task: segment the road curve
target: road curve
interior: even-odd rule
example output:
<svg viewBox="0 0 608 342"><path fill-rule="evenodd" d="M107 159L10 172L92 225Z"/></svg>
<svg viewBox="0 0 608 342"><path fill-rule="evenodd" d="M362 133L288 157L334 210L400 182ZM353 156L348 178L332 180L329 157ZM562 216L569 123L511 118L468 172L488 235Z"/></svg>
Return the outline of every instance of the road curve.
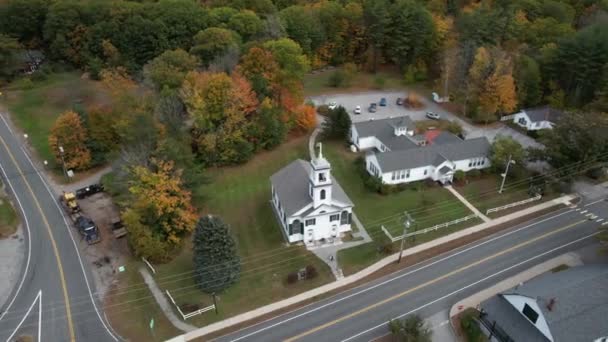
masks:
<svg viewBox="0 0 608 342"><path fill-rule="evenodd" d="M82 246L79 235L67 222L57 203L57 197L51 191L5 120L3 116L0 116L0 174L15 200L24 222L27 243L26 262L22 275L9 299L0 312L0 341L11 341L22 335L33 336L35 340L56 341L118 341L119 339L104 318L99 301L95 296L94 284L87 260L81 257L79 250Z"/></svg>
<svg viewBox="0 0 608 342"><path fill-rule="evenodd" d="M479 291L499 281L514 275L534 265L564 253L595 243L595 236L601 223L596 220L608 218L608 202L598 201L576 209L564 209L496 234L492 236L384 277L332 297L250 327L220 337L215 341L368 341L388 333L386 322L393 318L416 312L423 317L430 317L449 308L454 303ZM599 215L595 220L589 220L588 213Z"/></svg>

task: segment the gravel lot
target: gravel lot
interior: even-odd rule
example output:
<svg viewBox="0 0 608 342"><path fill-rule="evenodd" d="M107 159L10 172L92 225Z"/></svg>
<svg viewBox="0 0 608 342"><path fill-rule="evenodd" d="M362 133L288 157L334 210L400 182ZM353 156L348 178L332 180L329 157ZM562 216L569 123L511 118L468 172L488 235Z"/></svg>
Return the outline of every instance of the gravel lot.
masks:
<svg viewBox="0 0 608 342"><path fill-rule="evenodd" d="M350 115L353 122L366 121L372 119L380 119L408 115L413 121L426 120L425 113L431 111L440 114L442 119L459 122L463 128L467 138L473 138L482 136L486 136L491 143L498 135L510 136L521 143L524 147L538 147L542 146L533 139L501 123L493 124L492 127L475 126L463 120L426 98L421 98L426 107L419 110L411 110L404 107L396 105L396 100L399 96L403 98L407 96L407 91L378 91L374 92L370 92L351 94L339 94L323 96L317 96L309 98L317 105L328 104L331 102L336 102L346 108ZM370 103L378 103L382 97L387 98L387 107L377 106L377 113L369 113L368 110ZM361 106L362 114L358 115L353 114L356 106Z"/></svg>

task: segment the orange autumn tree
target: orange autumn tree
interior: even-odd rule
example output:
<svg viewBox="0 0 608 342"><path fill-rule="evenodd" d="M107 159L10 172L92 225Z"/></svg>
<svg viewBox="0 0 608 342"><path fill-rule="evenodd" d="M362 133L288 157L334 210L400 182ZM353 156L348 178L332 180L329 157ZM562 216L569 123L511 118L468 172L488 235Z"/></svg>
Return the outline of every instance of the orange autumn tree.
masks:
<svg viewBox="0 0 608 342"><path fill-rule="evenodd" d="M79 115L72 111L67 111L59 116L52 127L48 140L49 144L58 164L61 165L64 161L66 170L72 169L77 170L87 169L90 165L91 161L91 153L86 144L88 138L86 129L83 124Z"/></svg>
<svg viewBox="0 0 608 342"><path fill-rule="evenodd" d="M316 127L317 123L316 115L316 111L314 107L310 105L305 104L297 107L294 113L295 115L295 122L298 128L306 132L313 130Z"/></svg>
<svg viewBox="0 0 608 342"><path fill-rule="evenodd" d="M164 262L170 260L175 251L183 244L184 239L194 228L197 219L195 211L191 204L191 194L183 188L180 170L175 170L173 162L152 159L152 170L142 166L137 166L132 169L133 178L129 188L129 193L133 197L132 206L123 212L122 216L126 227L129 232L129 242L136 255L148 258L155 262Z"/></svg>

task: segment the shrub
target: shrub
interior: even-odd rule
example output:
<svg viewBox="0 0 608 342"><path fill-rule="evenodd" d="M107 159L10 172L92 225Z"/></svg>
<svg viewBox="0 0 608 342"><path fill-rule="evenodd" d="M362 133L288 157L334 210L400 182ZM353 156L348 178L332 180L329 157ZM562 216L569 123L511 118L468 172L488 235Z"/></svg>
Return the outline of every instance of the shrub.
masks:
<svg viewBox="0 0 608 342"><path fill-rule="evenodd" d="M382 190L383 184L379 177L369 176L364 179L364 186L370 191L375 192L382 193Z"/></svg>
<svg viewBox="0 0 608 342"><path fill-rule="evenodd" d="M437 182L431 178L428 178L424 180L424 183L427 188L429 188L437 186Z"/></svg>
<svg viewBox="0 0 608 342"><path fill-rule="evenodd" d="M318 273L316 269L313 265L307 265L306 268L306 278L309 279L313 279L317 277L318 275Z"/></svg>
<svg viewBox="0 0 608 342"><path fill-rule="evenodd" d="M470 171L466 174L469 177L473 178L477 178L481 176L481 171L477 169L474 169Z"/></svg>
<svg viewBox="0 0 608 342"><path fill-rule="evenodd" d="M41 70L36 70L31 76L32 81L37 82L41 82L46 80L48 76L45 72Z"/></svg>
<svg viewBox="0 0 608 342"><path fill-rule="evenodd" d="M459 183L462 183L466 179L466 175L464 171L460 170L457 170L454 174L454 180Z"/></svg>
<svg viewBox="0 0 608 342"><path fill-rule="evenodd" d="M404 106L408 107L409 108L421 108L424 106L421 99L419 95L413 92L410 92L404 101Z"/></svg>
<svg viewBox="0 0 608 342"><path fill-rule="evenodd" d="M34 86L34 84L31 78L27 77L22 79L19 82L19 86L24 90L29 90L33 88Z"/></svg>
<svg viewBox="0 0 608 342"><path fill-rule="evenodd" d="M298 276L297 272L292 272L288 274L286 280L288 285L289 284L295 284L298 280Z"/></svg>
<svg viewBox="0 0 608 342"><path fill-rule="evenodd" d="M445 130L455 135L460 135L463 133L463 129L461 125L458 122L454 121L450 121L446 124L445 129Z"/></svg>
<svg viewBox="0 0 608 342"><path fill-rule="evenodd" d="M395 253L393 252L395 252L393 243L388 241L383 243L378 247L379 252L384 255L390 255Z"/></svg>
<svg viewBox="0 0 608 342"><path fill-rule="evenodd" d="M343 70L339 69L334 70L328 79L328 86L336 88L340 87L345 86L346 81L347 77L346 73Z"/></svg>
<svg viewBox="0 0 608 342"><path fill-rule="evenodd" d="M386 82L386 78L380 75L377 75L374 79L374 88L377 89L383 89L385 86Z"/></svg>
<svg viewBox="0 0 608 342"><path fill-rule="evenodd" d="M461 323L461 327L466 337L466 341L476 342L485 340L485 336L482 332L478 324L474 318L474 314L467 314L462 316Z"/></svg>
<svg viewBox="0 0 608 342"><path fill-rule="evenodd" d="M599 166L601 167L596 167L588 170L586 173L587 176L592 179L597 180L601 179L605 174L606 176L606 171L603 167Z"/></svg>

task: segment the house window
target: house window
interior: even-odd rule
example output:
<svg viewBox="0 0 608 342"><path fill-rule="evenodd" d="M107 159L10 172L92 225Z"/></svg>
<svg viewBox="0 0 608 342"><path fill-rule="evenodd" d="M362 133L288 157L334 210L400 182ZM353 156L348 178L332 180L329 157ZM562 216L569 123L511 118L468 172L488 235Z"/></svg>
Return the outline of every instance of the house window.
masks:
<svg viewBox="0 0 608 342"><path fill-rule="evenodd" d="M343 225L350 223L349 216L349 215L348 211L342 211L341 215L340 224Z"/></svg>
<svg viewBox="0 0 608 342"><path fill-rule="evenodd" d="M469 167L472 167L472 162L470 161L469 163Z"/></svg>
<svg viewBox="0 0 608 342"><path fill-rule="evenodd" d="M326 180L326 178L325 173L319 173L319 178L318 176L319 182L325 182Z"/></svg>
<svg viewBox="0 0 608 342"><path fill-rule="evenodd" d="M302 224L299 220L295 219L289 226L289 233L290 235L303 233L302 232Z"/></svg>
<svg viewBox="0 0 608 342"><path fill-rule="evenodd" d="M424 175L427 175L428 171L426 168L424 171Z"/></svg>
<svg viewBox="0 0 608 342"><path fill-rule="evenodd" d="M337 221L341 220L340 219L340 215L338 214L334 214L336 215L331 215L330 218L330 222Z"/></svg>
<svg viewBox="0 0 608 342"><path fill-rule="evenodd" d="M320 199L323 200L326 198L326 192L325 190L321 190L320 195Z"/></svg>
<svg viewBox="0 0 608 342"><path fill-rule="evenodd" d="M391 179L391 180L395 180L395 172L392 172Z"/></svg>
<svg viewBox="0 0 608 342"><path fill-rule="evenodd" d="M410 170L407 170L406 173L406 178L409 178L410 176Z"/></svg>
<svg viewBox="0 0 608 342"><path fill-rule="evenodd" d="M316 223L316 219L309 219L305 221L305 225L308 226L315 225Z"/></svg>

